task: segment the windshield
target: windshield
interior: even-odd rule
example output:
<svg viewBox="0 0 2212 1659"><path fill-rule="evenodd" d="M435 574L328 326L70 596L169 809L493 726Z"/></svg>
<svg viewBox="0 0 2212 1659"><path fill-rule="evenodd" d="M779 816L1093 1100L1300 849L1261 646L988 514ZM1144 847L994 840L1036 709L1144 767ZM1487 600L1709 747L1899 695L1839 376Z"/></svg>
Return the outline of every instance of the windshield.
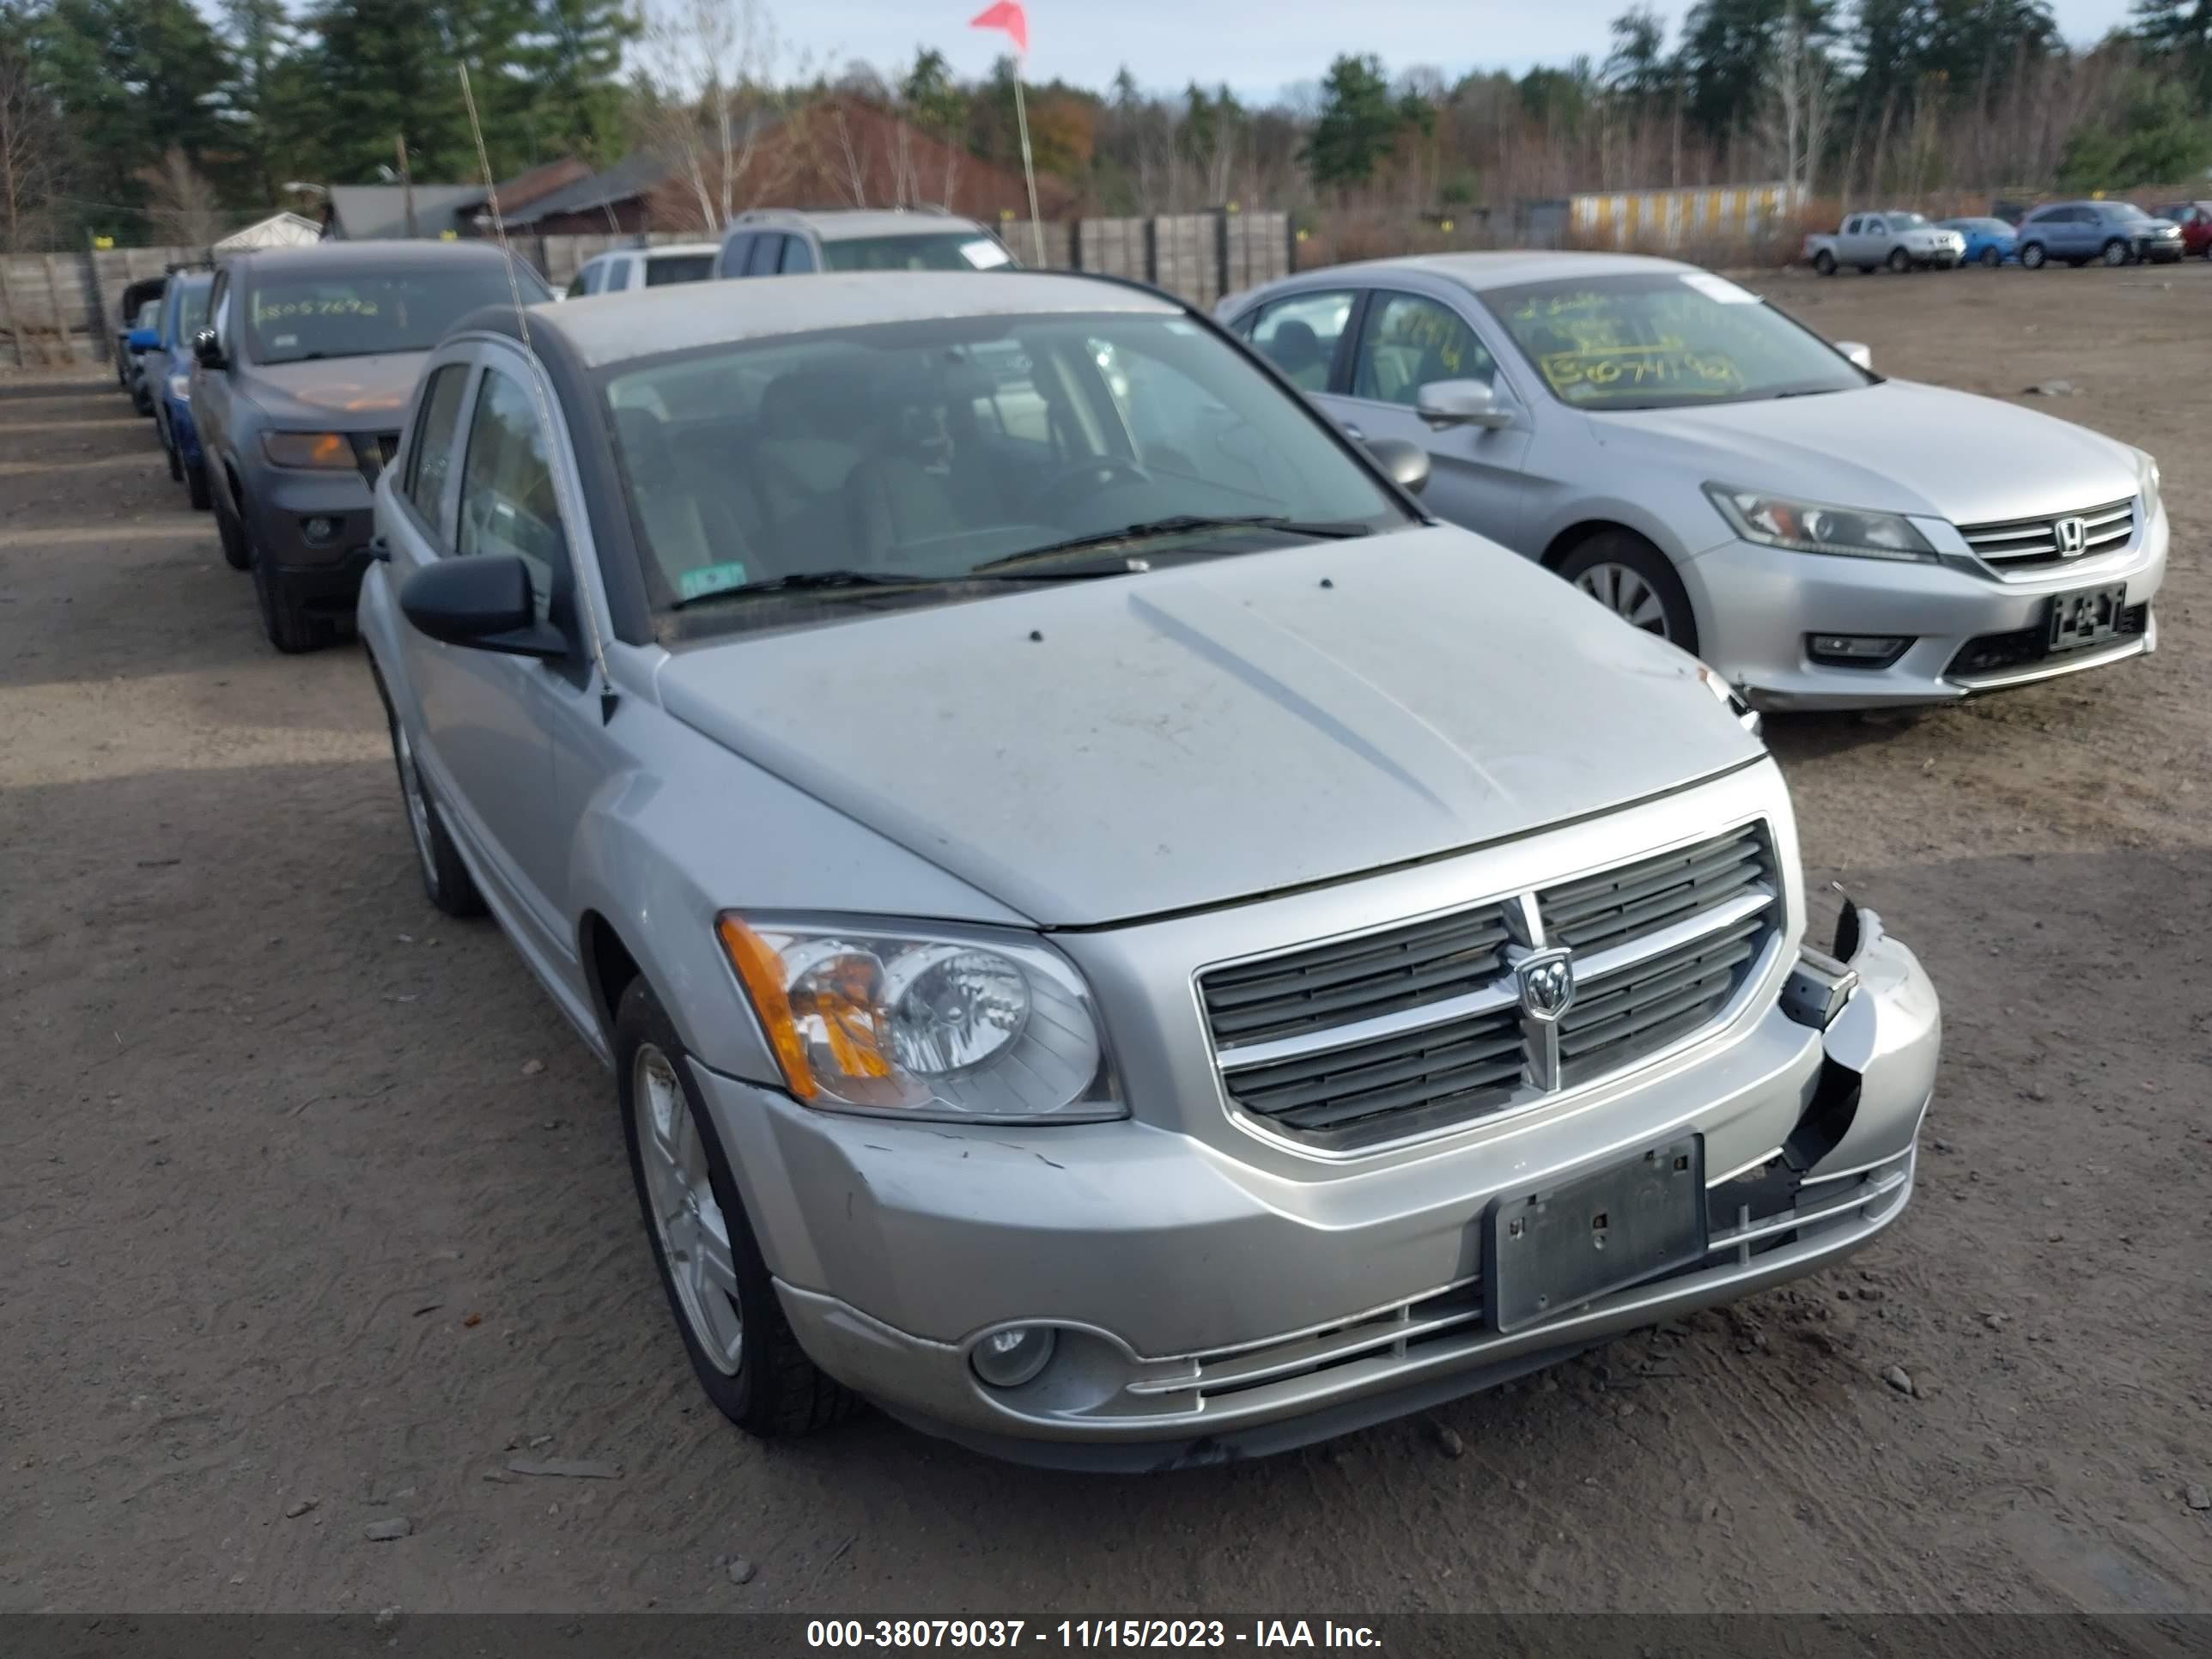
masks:
<svg viewBox="0 0 2212 1659"><path fill-rule="evenodd" d="M254 362L269 366L308 360L429 350L458 319L483 306L511 302L507 272L492 260L471 260L465 265L363 271L333 266L327 273L271 275L254 281L247 296L246 313ZM516 274L525 305L550 297L535 272L518 265Z"/></svg>
<svg viewBox="0 0 2212 1659"><path fill-rule="evenodd" d="M211 282L203 281L181 286L178 301L175 337L179 342L187 342L205 325Z"/></svg>
<svg viewBox="0 0 2212 1659"><path fill-rule="evenodd" d="M1186 316L1108 313L951 319L842 330L684 353L612 374L605 386L648 591L657 611L712 598L710 626L769 621L792 592L760 590L832 574L880 585L957 584L984 568L1075 541L1182 518L1288 520L1336 535L1401 526L1411 520L1303 405L1236 349ZM1118 538L1106 565L1117 574L1130 557L1196 556L1294 545L1301 533L1279 526L1178 526ZM1044 580L1073 567L1073 550L1024 563L1018 574Z"/></svg>
<svg viewBox="0 0 2212 1659"><path fill-rule="evenodd" d="M1823 341L1738 285L1703 271L1654 271L1496 289L1480 295L1556 398L1570 405L1595 410L1648 410L1856 389L1872 381Z"/></svg>
<svg viewBox="0 0 2212 1659"><path fill-rule="evenodd" d="M2105 214L2107 219L2129 222L2146 220L2149 217L2142 210L2130 204L2118 203L2105 204Z"/></svg>
<svg viewBox="0 0 2212 1659"><path fill-rule="evenodd" d="M157 299L147 301L139 307L134 321L134 330L150 329L157 325L161 303Z"/></svg>
<svg viewBox="0 0 2212 1659"><path fill-rule="evenodd" d="M1892 212L1886 216L1892 229L1906 229L1928 228L1929 221L1923 216L1917 213L1907 211L1904 212Z"/></svg>
<svg viewBox="0 0 2212 1659"><path fill-rule="evenodd" d="M998 241L970 228L951 232L829 240L822 247L825 267L831 271L933 270L968 270L995 268L1011 264L1010 257Z"/></svg>
<svg viewBox="0 0 2212 1659"><path fill-rule="evenodd" d="M647 263L646 283L647 287L701 281L711 277L716 256L713 253L678 255L653 255Z"/></svg>

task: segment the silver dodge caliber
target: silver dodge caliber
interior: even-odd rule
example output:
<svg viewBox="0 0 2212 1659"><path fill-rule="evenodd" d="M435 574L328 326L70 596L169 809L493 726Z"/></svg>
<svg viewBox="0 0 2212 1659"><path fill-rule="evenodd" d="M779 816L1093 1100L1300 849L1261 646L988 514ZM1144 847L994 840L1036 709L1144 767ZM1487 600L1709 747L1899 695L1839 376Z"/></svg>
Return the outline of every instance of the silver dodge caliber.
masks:
<svg viewBox="0 0 2212 1659"><path fill-rule="evenodd" d="M703 285L477 313L434 353L376 501L381 546L359 605L428 895L449 914L489 908L591 1048L612 1067L647 1237L693 1367L717 1407L763 1436L819 1427L859 1395L919 1427L1004 1456L1070 1467L1160 1468L1264 1454L1495 1384L1641 1326L1808 1273L1865 1244L1903 1212L1940 1044L1937 1000L1911 953L1850 905L1810 948L1790 798L1742 708L1708 668L1489 542L1422 515L1418 455L1357 446L1212 322L1146 289L1066 276L916 274Z"/></svg>

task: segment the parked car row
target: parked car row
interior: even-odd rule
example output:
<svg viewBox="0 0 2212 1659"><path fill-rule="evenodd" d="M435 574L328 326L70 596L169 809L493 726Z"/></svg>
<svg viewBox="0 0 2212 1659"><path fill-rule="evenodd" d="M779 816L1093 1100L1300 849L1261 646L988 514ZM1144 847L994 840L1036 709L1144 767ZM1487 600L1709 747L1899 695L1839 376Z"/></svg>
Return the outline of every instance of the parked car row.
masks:
<svg viewBox="0 0 2212 1659"><path fill-rule="evenodd" d="M1200 311L1138 283L1004 269L967 227L817 214L742 218L714 255L769 282L653 281L653 250L614 250L568 301L491 246L342 244L228 260L210 277L186 400L227 553L252 572L270 641L298 650L352 617L387 720L407 836L429 902L453 917L489 911L614 1082L644 1233L692 1369L718 1408L763 1437L822 1428L856 1399L989 1453L1066 1467L1159 1468L1273 1451L1493 1385L1638 1328L1833 1264L1892 1226L1909 1198L1942 1037L1936 995L1912 954L1856 905L1826 915L1804 890L1789 797L1752 708L1943 701L2145 653L2167 535L2150 458L2047 417L1892 380L1724 279L1674 262L1589 254L1463 255L1308 272Z"/></svg>
<svg viewBox="0 0 2212 1659"><path fill-rule="evenodd" d="M2057 260L2076 267L2088 264L2172 263L2191 252L2212 257L2212 204L2185 202L2149 213L2128 202L2096 199L2044 204L2026 214L2017 224L1996 216L1961 217L1931 223L1918 213L1895 210L1849 215L1834 234L1815 234L1805 238L1803 256L1822 276L1850 264L1863 272L1978 265L1992 269L2010 262L2034 270Z"/></svg>

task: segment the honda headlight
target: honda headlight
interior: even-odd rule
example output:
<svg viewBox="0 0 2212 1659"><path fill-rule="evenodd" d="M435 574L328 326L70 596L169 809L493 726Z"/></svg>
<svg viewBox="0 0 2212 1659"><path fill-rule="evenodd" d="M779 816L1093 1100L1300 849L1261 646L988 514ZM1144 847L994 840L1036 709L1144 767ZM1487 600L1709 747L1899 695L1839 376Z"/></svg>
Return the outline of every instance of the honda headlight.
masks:
<svg viewBox="0 0 2212 1659"><path fill-rule="evenodd" d="M718 937L769 1039L792 1095L813 1107L928 1120L1018 1121L1091 1121L1123 1116L1089 990L1074 968L1042 942L988 932L904 931L893 927L725 913L717 922Z"/></svg>
<svg viewBox="0 0 2212 1659"><path fill-rule="evenodd" d="M1717 484L1707 484L1706 494L1740 537L1757 544L1794 550L1911 562L1933 562L1937 556L1907 518L1895 514L1864 511L1788 498Z"/></svg>

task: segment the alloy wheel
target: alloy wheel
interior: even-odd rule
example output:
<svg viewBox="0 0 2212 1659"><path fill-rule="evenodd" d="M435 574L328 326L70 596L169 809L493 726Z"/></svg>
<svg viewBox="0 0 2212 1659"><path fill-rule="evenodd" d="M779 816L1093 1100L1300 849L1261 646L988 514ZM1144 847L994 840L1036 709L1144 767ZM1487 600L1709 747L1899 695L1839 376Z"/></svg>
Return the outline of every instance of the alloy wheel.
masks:
<svg viewBox="0 0 2212 1659"><path fill-rule="evenodd" d="M1670 638L1664 605L1658 592L1645 578L1626 565L1613 562L1598 562L1580 572L1573 580L1576 587L1633 625L1664 639Z"/></svg>
<svg viewBox="0 0 2212 1659"><path fill-rule="evenodd" d="M638 1148L653 1219L667 1271L693 1337L710 1364L725 1375L736 1376L743 1361L744 1323L727 1223L714 1194L706 1151L672 1061L657 1045L641 1043L633 1060L632 1097Z"/></svg>

